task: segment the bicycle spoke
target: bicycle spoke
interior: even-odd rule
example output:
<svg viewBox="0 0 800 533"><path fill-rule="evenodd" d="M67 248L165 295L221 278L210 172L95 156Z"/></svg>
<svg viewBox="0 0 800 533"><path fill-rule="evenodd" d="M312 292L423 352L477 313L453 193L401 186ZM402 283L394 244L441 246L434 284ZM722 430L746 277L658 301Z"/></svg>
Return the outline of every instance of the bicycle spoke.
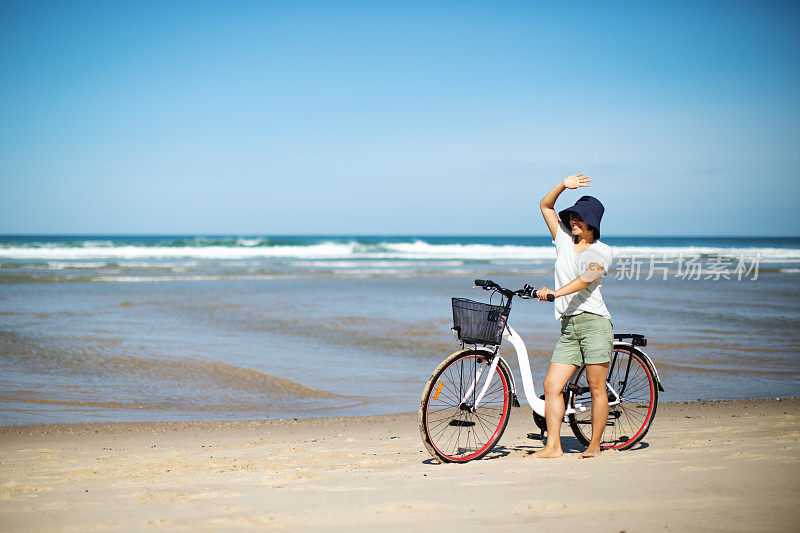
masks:
<svg viewBox="0 0 800 533"><path fill-rule="evenodd" d="M492 428L486 423L479 418L481 417L475 417L477 418L481 428L483 430L485 439L488 440L491 436L493 432L492 433Z"/></svg>
<svg viewBox="0 0 800 533"><path fill-rule="evenodd" d="M445 368L431 385L424 416L426 432L430 443L442 454L453 460L468 459L481 452L485 453L497 438L499 429L507 419L509 406L508 397L508 386L500 370L496 368L490 373L491 365L487 358L471 355L467 355L453 361L450 366ZM487 387L476 409L474 404L484 387ZM468 407L465 411L463 403Z"/></svg>

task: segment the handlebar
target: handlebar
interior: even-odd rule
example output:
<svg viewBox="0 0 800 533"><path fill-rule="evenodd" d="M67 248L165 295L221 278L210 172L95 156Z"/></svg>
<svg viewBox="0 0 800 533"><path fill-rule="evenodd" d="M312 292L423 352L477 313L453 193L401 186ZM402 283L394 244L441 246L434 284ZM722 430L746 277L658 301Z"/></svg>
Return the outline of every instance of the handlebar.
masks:
<svg viewBox="0 0 800 533"><path fill-rule="evenodd" d="M502 287L491 280L474 279L475 286L482 288L485 290L495 290L507 297L518 296L524 298L528 298L537 299L537 293L533 288L526 284L524 288L514 291ZM547 301L552 302L556 299L553 294L548 294Z"/></svg>

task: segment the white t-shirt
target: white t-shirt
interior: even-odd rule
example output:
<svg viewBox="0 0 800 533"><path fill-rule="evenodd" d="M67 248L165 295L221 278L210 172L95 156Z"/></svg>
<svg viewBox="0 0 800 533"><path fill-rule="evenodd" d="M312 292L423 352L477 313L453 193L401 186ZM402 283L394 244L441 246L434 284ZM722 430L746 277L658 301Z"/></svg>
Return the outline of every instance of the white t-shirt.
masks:
<svg viewBox="0 0 800 533"><path fill-rule="evenodd" d="M597 240L581 253L575 253L571 231L560 221L553 244L556 248L557 256L555 264L555 289L558 290L585 272L591 263L595 263L603 268L607 274L613 258L611 247ZM579 314L583 312L589 312L612 319L603 300L600 289L602 284L603 276L601 276L579 292L556 298L554 304L556 320L560 320L562 316Z"/></svg>

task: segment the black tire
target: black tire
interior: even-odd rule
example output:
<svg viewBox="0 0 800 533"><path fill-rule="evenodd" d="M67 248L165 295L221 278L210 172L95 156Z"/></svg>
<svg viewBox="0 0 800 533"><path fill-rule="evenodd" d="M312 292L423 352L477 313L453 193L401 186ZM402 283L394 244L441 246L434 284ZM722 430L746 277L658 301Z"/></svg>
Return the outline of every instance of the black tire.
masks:
<svg viewBox="0 0 800 533"><path fill-rule="evenodd" d="M467 405L461 405L461 400L469 389L478 368L488 372L493 354L479 349L468 349L452 354L439 365L426 384L421 400L419 412L419 427L423 443L432 456L443 462L462 463L481 458L488 454L500 439L508 423L513 395L510 372L502 360L497 366L485 395L477 410L472 412ZM480 387L470 395L473 401L480 391ZM480 385L485 381L482 375Z"/></svg>
<svg viewBox="0 0 800 533"><path fill-rule="evenodd" d="M655 372L648 360L634 348L619 345L614 347L607 380L620 396L620 404L610 407L609 416L600 446L604 449L626 450L632 447L646 435L655 416L658 402L658 385ZM591 398L586 377L585 365L578 369L568 385L574 391L573 404L581 404L588 409L568 416L570 425L577 439L584 445L588 445L591 438Z"/></svg>

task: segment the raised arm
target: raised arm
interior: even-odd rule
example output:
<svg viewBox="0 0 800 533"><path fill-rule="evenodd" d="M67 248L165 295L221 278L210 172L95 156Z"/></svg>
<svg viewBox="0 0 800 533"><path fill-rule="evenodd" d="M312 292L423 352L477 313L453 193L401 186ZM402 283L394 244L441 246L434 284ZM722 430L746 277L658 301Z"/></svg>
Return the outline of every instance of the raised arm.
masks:
<svg viewBox="0 0 800 533"><path fill-rule="evenodd" d="M586 176L582 173L569 176L563 180L549 191L541 201L539 205L544 219L553 239L555 239L557 232L559 220L554 208L556 200L565 189L573 189L590 186L591 179Z"/></svg>

